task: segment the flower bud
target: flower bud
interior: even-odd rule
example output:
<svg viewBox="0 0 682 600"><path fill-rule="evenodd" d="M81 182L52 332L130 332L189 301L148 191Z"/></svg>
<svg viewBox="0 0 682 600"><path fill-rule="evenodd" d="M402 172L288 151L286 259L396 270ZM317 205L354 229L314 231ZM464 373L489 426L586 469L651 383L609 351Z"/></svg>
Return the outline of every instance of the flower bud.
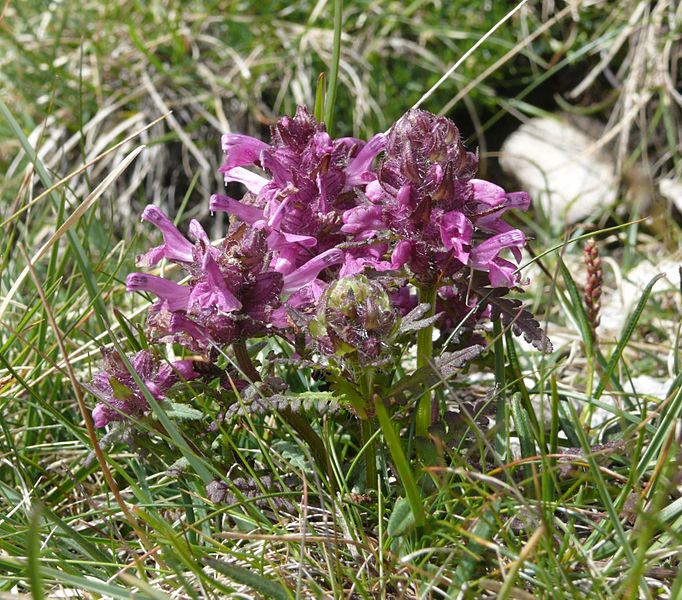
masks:
<svg viewBox="0 0 682 600"><path fill-rule="evenodd" d="M356 354L361 361L377 359L386 347L386 341L395 329L397 322L397 314L384 287L378 282L370 280L366 276L358 274L337 280L328 288L317 319L311 327L311 333L319 339L325 337L334 353L340 356Z"/></svg>

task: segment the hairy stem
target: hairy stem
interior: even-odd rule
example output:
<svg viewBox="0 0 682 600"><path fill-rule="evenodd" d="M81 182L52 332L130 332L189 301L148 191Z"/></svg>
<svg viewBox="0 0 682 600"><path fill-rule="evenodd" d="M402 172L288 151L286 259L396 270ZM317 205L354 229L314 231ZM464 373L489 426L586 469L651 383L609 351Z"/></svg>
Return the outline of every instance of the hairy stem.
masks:
<svg viewBox="0 0 682 600"><path fill-rule="evenodd" d="M253 383L261 381L261 377L251 359L246 346L245 340L239 339L233 342L233 349L235 353L235 357L239 368L248 379Z"/></svg>
<svg viewBox="0 0 682 600"><path fill-rule="evenodd" d="M424 437L428 436L428 430L433 421L432 404L432 394L429 389L418 401L416 420L416 435ZM432 339L433 331L433 324L418 331L417 342L417 368L428 367L433 356L433 343ZM420 303L427 303L431 306L425 318L435 314L436 288L420 288L419 295L419 299Z"/></svg>

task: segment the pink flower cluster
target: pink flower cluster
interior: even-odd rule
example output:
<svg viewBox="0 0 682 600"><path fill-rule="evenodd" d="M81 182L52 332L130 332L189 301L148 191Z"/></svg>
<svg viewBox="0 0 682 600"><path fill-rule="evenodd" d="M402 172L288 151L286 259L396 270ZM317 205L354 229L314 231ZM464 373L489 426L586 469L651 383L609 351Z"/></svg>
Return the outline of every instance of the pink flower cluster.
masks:
<svg viewBox="0 0 682 600"><path fill-rule="evenodd" d="M92 411L92 416L95 427L103 427L111 422L124 420L128 416L140 417L149 410L148 403L139 387L116 351L112 350L103 350L103 370L95 375L91 384L92 392L102 400ZM143 350L129 357L132 366L149 391L156 400L163 400L167 391L177 382L190 380L200 376L195 371L190 360L182 360L162 365L149 351Z"/></svg>
<svg viewBox="0 0 682 600"><path fill-rule="evenodd" d="M225 239L213 244L198 221L191 221L186 238L160 209L148 205L141 217L159 228L164 242L137 259L139 265L149 269L165 259L180 266L186 275L184 283L146 273L133 273L127 277L127 290L152 293L157 299L148 314L148 331L153 341L177 343L210 357L215 349L237 341L275 333L287 337L293 314L312 317L330 283L351 275L378 273L393 282L390 290L394 304L406 313L415 303L414 288L437 289L439 304L452 305L449 314L464 314L482 298L476 289L509 288L520 284L517 266L526 237L501 219L510 208L527 209L530 201L526 192L507 193L495 184L475 178L478 157L465 149L454 122L421 110L410 110L387 133L376 135L367 142L351 137L332 139L321 124L300 106L295 116L282 118L272 127L270 143L239 134L227 134L221 139L226 161L221 168L226 183L240 182L247 190L240 200L222 194L210 197L210 211L224 211L233 218ZM130 411L122 404L115 413L98 407L95 422L100 426L126 412L132 413L143 407L139 403ZM479 317L487 311L484 304L477 313Z"/></svg>

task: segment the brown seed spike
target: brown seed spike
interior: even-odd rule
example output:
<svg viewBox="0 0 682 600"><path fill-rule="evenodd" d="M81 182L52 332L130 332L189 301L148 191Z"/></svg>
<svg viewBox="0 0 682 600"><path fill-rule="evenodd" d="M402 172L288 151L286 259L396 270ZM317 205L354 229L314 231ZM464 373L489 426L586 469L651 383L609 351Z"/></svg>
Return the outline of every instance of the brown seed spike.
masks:
<svg viewBox="0 0 682 600"><path fill-rule="evenodd" d="M587 267L587 278L584 291L584 301L594 340L597 341L597 328L600 322L601 299L602 293L603 276L600 255L598 247L594 239L590 237L584 245L583 254L584 261Z"/></svg>

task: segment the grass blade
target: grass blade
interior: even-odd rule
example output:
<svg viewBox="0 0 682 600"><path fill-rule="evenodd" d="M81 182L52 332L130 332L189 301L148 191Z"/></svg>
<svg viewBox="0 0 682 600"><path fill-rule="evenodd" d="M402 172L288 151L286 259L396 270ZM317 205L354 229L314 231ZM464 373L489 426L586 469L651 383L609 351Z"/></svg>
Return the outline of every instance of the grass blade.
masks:
<svg viewBox="0 0 682 600"><path fill-rule="evenodd" d="M41 513L41 506L37 502L33 507L31 514L28 532L28 550L27 573L33 600L43 600L45 597L40 569L40 550L41 542L40 535Z"/></svg>
<svg viewBox="0 0 682 600"><path fill-rule="evenodd" d="M218 572L232 579L239 584L245 585L267 598L271 598L275 600L291 600L293 594L283 586L277 582L261 576L246 568L231 564L215 559L205 557L204 562Z"/></svg>
<svg viewBox="0 0 682 600"><path fill-rule="evenodd" d="M654 285L666 274L659 274L651 280L644 290L636 307L626 325L624 332L610 357L594 395L595 400L599 398L605 390L607 383L613 374L625 348L629 341L642 314L650 296Z"/></svg>
<svg viewBox="0 0 682 600"><path fill-rule="evenodd" d="M343 4L343 0L334 0L334 36L332 58L332 63L330 67L329 85L326 96L325 107L325 123L329 134L333 135L334 119L334 111L338 85L338 76L340 60L341 47Z"/></svg>
<svg viewBox="0 0 682 600"><path fill-rule="evenodd" d="M404 488L406 495L411 506L415 521L415 525L420 531L426 525L426 517L420 495L411 469L404 452L398 435L383 403L380 399L375 399L375 405L376 413L381 427L384 438L388 447Z"/></svg>
<svg viewBox="0 0 682 600"><path fill-rule="evenodd" d="M322 122L324 120L325 110L325 77L324 73L320 73L317 83L316 96L315 95L314 116L318 122Z"/></svg>

